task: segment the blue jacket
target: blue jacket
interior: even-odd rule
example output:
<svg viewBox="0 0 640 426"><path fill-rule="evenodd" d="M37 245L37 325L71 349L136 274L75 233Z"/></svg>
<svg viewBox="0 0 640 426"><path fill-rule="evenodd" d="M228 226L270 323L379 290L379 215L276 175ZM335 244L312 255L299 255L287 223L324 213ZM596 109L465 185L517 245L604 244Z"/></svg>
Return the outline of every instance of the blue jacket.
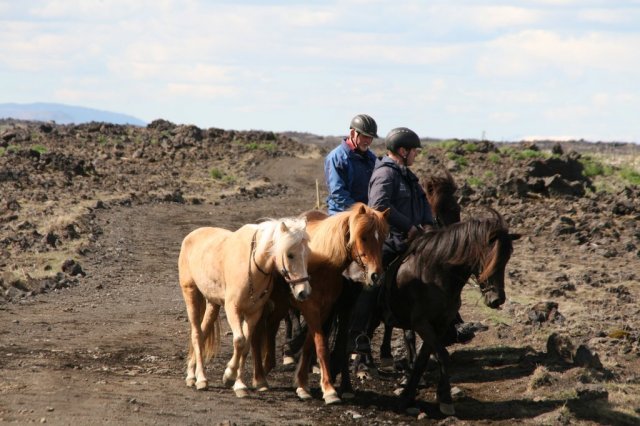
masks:
<svg viewBox="0 0 640 426"><path fill-rule="evenodd" d="M369 183L368 205L380 211L390 208L390 213L387 219L390 226L390 233L383 247L383 251L398 255L406 251L408 232L412 226L433 225L433 219L431 209L423 189L414 173L409 168L396 164L390 157L386 156L377 162Z"/></svg>
<svg viewBox="0 0 640 426"><path fill-rule="evenodd" d="M356 202L362 202L366 204L368 200L368 186L376 161L376 156L369 150L362 155L351 150L344 139L342 143L330 152L325 158L324 167L325 179L329 194L327 198L328 214L332 215L347 210Z"/></svg>

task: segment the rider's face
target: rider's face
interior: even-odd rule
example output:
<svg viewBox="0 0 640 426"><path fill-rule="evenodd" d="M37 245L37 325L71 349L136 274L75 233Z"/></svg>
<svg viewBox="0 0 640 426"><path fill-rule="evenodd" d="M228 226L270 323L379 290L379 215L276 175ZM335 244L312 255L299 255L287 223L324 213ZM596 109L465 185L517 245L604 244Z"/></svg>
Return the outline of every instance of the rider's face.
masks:
<svg viewBox="0 0 640 426"><path fill-rule="evenodd" d="M366 152L369 148L373 140L373 138L362 134L355 131L353 131L352 141L353 141L359 151Z"/></svg>
<svg viewBox="0 0 640 426"><path fill-rule="evenodd" d="M419 154L420 150L419 148L413 148L409 150L408 149L406 156L406 165L409 166L413 165L418 154Z"/></svg>

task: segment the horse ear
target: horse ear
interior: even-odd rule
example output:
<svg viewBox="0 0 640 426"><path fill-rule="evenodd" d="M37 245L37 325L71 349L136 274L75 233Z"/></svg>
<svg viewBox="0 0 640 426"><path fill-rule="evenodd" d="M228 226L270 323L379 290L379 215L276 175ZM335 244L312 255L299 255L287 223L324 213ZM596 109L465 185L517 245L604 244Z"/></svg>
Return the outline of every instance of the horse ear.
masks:
<svg viewBox="0 0 640 426"><path fill-rule="evenodd" d="M289 231L289 230L285 223L283 222L281 222L281 226L280 227L282 232L285 233Z"/></svg>
<svg viewBox="0 0 640 426"><path fill-rule="evenodd" d="M385 209L382 213L383 218L386 219L387 219L390 214L390 208L386 208L388 209Z"/></svg>
<svg viewBox="0 0 640 426"><path fill-rule="evenodd" d="M522 236L522 234L514 233L510 234L509 235L509 236L513 242L514 241L520 239Z"/></svg>
<svg viewBox="0 0 640 426"><path fill-rule="evenodd" d="M358 214L365 214L366 212L366 208L364 204L361 204L359 210L358 209Z"/></svg>

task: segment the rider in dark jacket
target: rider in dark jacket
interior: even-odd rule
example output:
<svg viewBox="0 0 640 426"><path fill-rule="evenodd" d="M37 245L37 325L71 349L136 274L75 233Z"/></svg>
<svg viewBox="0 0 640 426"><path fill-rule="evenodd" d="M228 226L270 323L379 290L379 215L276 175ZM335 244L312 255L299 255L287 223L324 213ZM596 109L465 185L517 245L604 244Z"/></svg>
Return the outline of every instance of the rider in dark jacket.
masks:
<svg viewBox="0 0 640 426"><path fill-rule="evenodd" d="M369 205L378 210L391 209L389 217L390 233L383 246L383 264L385 268L397 257L406 251L408 238L421 231L424 226L433 224L432 213L424 192L419 183L418 179L409 168L414 162L421 145L418 135L409 129L401 127L391 130L386 138L387 156L377 162L369 183ZM377 301L379 286L363 289L353 310L349 334L353 352L351 356L352 367L357 375L362 377L374 372L370 343L370 326Z"/></svg>

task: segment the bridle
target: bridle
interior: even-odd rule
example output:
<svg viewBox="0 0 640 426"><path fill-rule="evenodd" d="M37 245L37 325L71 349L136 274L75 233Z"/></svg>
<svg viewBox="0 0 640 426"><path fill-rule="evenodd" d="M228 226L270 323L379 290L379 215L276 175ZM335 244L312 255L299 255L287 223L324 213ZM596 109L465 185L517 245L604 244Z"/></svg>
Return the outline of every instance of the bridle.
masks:
<svg viewBox="0 0 640 426"><path fill-rule="evenodd" d="M254 296L255 291L251 274L251 261L255 265L259 272L266 276L270 275L270 273L264 271L258 264L255 259L256 242L256 238L258 230L256 230L253 235L250 248L250 260L248 273L249 279L249 298L255 303ZM282 256L282 267L279 271L289 286L293 295L295 285L302 282L311 280L308 275L297 279L291 279L290 273L285 266L284 257L284 253ZM269 284L265 290L258 296L258 300L270 292L271 288L272 280L270 280Z"/></svg>

